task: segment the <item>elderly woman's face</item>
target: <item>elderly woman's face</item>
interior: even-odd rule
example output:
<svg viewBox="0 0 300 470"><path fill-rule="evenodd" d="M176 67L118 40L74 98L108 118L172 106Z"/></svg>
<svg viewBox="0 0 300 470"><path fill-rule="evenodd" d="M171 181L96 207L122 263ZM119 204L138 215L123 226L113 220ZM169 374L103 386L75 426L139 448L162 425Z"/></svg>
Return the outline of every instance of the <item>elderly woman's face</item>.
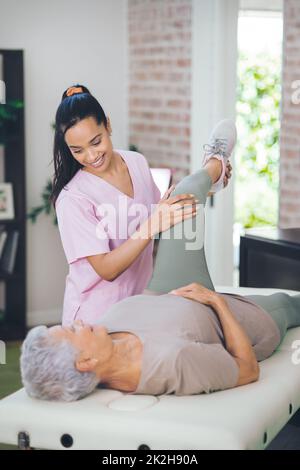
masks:
<svg viewBox="0 0 300 470"><path fill-rule="evenodd" d="M107 359L107 355L112 347L112 340L105 327L101 325L94 326L86 325L81 320L73 322L72 326L63 326L59 325L49 328L49 333L57 340L69 340L75 348L81 353L87 356L94 357L98 359Z"/></svg>

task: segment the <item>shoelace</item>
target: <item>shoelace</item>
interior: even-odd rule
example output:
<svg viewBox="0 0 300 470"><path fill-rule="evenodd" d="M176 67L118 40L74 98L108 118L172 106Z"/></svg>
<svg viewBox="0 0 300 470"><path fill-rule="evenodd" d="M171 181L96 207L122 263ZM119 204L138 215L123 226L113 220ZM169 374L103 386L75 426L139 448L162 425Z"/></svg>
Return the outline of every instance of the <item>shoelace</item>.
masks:
<svg viewBox="0 0 300 470"><path fill-rule="evenodd" d="M227 143L227 139L223 139L219 138L221 139L215 139L214 144L207 144L203 145L203 148L207 155L210 156L218 154L223 157L227 158L226 147Z"/></svg>

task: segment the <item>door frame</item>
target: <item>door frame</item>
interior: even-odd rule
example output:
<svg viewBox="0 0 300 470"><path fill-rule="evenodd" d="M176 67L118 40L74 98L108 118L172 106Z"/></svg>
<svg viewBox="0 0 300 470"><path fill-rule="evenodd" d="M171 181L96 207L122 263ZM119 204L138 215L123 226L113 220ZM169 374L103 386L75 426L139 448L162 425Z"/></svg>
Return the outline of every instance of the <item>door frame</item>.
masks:
<svg viewBox="0 0 300 470"><path fill-rule="evenodd" d="M190 171L193 172L202 167L203 144L207 143L211 129L220 119L227 118L236 119L236 95L238 48L238 20L240 4L239 0L193 0L192 31L192 104L191 133L191 162ZM230 159L233 169L233 175L227 188L214 196L212 201L209 197L206 208L205 241L205 248L208 265L214 285L233 285L233 233L234 211L234 154Z"/></svg>

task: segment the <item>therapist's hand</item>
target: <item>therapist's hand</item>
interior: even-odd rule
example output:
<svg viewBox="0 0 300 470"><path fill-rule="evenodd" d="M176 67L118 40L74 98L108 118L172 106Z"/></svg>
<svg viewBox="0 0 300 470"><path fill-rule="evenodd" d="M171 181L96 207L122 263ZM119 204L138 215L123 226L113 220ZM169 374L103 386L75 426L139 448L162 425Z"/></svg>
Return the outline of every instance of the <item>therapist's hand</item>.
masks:
<svg viewBox="0 0 300 470"><path fill-rule="evenodd" d="M174 190L176 186L173 184L165 193L162 198L159 202L160 203L169 198L171 194Z"/></svg>
<svg viewBox="0 0 300 470"><path fill-rule="evenodd" d="M224 177L223 182L223 189L226 188L232 175L232 167L230 162L228 159L227 163ZM212 196L216 193L210 192L208 193L208 197Z"/></svg>
<svg viewBox="0 0 300 470"><path fill-rule="evenodd" d="M184 220L194 217L197 213L197 209L196 205L200 203L193 194L180 194L169 198L169 194L173 189L171 187L157 205L153 213L148 219L149 235L152 237L161 232L165 231Z"/></svg>

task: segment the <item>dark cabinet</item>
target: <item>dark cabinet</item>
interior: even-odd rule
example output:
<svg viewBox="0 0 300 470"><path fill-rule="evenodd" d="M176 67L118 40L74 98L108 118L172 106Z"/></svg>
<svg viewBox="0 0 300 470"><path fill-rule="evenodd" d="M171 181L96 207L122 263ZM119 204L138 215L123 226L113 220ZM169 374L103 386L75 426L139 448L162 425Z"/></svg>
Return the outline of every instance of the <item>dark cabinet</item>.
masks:
<svg viewBox="0 0 300 470"><path fill-rule="evenodd" d="M7 104L7 111L10 111L9 107L12 102L18 102L24 104L17 109L15 120L7 123L2 119L0 144L2 148L1 155L3 159L3 178L1 182L7 182L12 183L14 208L14 219L6 220L0 220L0 226L9 234L13 232L18 232L17 246L13 272L8 272L0 269L0 282L4 284L4 307L0 319L0 340L16 340L24 337L26 328L26 223L25 164L25 147L24 116L25 107L24 94L23 50L0 50L1 67L2 73L0 78L5 85L5 103L1 103L2 111L6 111L5 105Z"/></svg>
<svg viewBox="0 0 300 470"><path fill-rule="evenodd" d="M240 250L240 286L247 287L259 287L288 289L300 291L300 228L285 229L267 228L259 228L249 230L241 237Z"/></svg>

